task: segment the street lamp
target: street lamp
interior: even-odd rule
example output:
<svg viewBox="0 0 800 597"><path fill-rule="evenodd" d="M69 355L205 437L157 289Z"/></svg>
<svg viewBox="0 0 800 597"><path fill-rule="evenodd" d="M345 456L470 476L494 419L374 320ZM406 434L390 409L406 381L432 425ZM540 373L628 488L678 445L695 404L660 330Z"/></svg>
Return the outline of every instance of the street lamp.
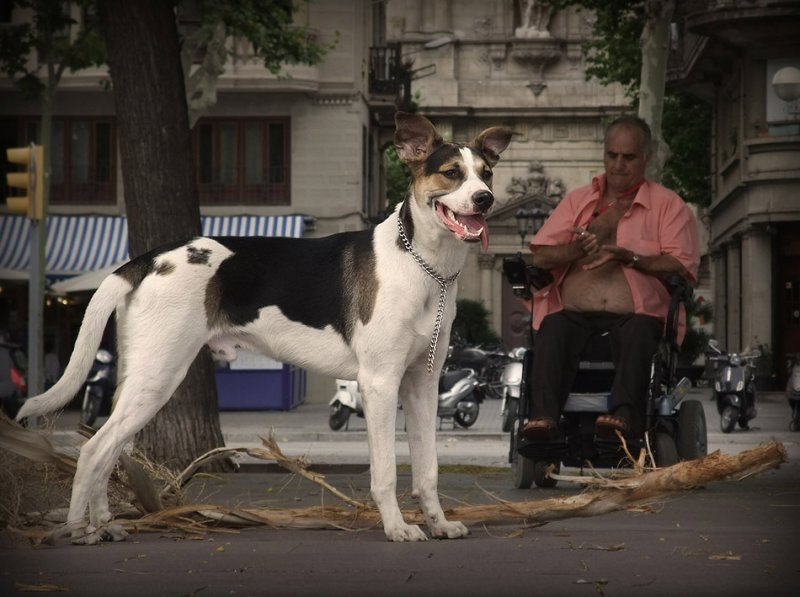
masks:
<svg viewBox="0 0 800 597"><path fill-rule="evenodd" d="M532 207L527 209L523 208L519 208L515 215L517 222L522 247L525 247L525 238L529 232L535 235L541 228L547 218L550 214L550 209L537 204Z"/></svg>

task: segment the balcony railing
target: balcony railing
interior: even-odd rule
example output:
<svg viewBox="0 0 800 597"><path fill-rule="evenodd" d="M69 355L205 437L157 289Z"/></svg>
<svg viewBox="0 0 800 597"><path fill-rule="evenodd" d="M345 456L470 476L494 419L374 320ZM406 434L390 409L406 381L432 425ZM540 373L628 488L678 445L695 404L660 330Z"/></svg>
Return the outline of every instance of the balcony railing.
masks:
<svg viewBox="0 0 800 597"><path fill-rule="evenodd" d="M401 57L399 44L370 48L369 92L375 94L396 95L402 86L401 73Z"/></svg>

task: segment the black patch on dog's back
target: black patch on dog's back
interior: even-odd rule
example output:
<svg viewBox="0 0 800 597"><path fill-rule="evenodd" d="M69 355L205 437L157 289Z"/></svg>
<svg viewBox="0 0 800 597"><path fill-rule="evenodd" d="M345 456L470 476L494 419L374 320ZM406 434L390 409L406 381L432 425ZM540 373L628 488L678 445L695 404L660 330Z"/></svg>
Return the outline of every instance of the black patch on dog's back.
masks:
<svg viewBox="0 0 800 597"><path fill-rule="evenodd" d="M127 263L116 269L113 273L122 277L132 285L135 290L148 274L155 272L161 274L170 273L164 270L156 272L155 260L160 255L178 248L188 243L192 239L184 239L184 240L172 242L159 247L141 255L133 259Z"/></svg>
<svg viewBox="0 0 800 597"><path fill-rule="evenodd" d="M257 320L261 307L276 306L289 319L317 329L322 329L330 325L349 342L356 320L368 321L372 313L377 287L372 230L339 234L317 239L267 238L257 237L222 237L214 239L235 253L222 262L208 285L206 308L210 324L226 322L238 326Z"/></svg>
<svg viewBox="0 0 800 597"><path fill-rule="evenodd" d="M205 248L199 249L192 246L187 247L188 257L188 263L193 264L208 264L210 259L211 252L210 249Z"/></svg>

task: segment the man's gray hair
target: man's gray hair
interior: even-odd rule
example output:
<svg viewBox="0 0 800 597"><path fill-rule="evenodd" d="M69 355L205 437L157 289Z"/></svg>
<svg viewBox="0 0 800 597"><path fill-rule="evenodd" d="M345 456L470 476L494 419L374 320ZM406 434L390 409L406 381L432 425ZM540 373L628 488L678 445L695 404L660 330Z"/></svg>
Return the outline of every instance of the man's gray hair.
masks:
<svg viewBox="0 0 800 597"><path fill-rule="evenodd" d="M637 116L629 115L624 115L617 118L607 126L604 141L606 140L610 132L616 127L623 126L638 129L642 134L645 150L645 151L652 151L652 132L647 122L643 119Z"/></svg>

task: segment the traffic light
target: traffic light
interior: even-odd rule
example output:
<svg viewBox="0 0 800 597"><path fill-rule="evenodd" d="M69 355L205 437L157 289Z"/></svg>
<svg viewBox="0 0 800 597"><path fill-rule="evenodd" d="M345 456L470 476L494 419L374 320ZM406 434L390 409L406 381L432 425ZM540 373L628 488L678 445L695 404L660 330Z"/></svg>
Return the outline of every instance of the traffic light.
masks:
<svg viewBox="0 0 800 597"><path fill-rule="evenodd" d="M25 194L21 196L10 196L6 198L6 203L10 212L24 215L33 220L40 220L44 218L44 169L43 146L32 144L28 147L7 149L7 158L10 163L21 165L24 170L6 174L8 188L15 188L23 190Z"/></svg>

